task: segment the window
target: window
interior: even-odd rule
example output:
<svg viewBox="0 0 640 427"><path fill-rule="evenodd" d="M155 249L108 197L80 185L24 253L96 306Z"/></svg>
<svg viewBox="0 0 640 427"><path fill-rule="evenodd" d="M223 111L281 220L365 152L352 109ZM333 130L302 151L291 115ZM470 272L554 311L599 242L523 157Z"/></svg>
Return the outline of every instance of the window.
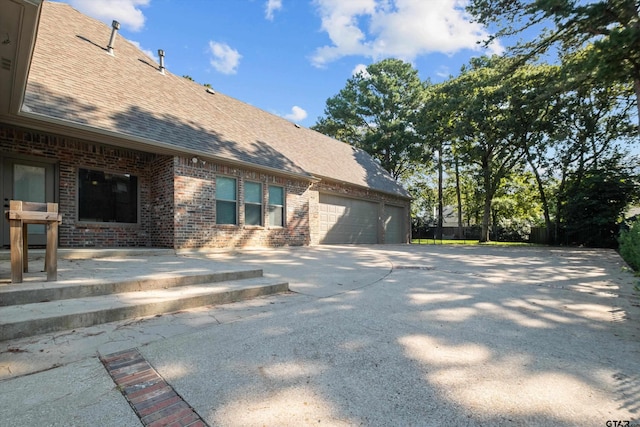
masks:
<svg viewBox="0 0 640 427"><path fill-rule="evenodd" d="M119 174L83 169L79 169L79 182L78 217L79 221L96 222L137 223L138 199L138 190L137 177L129 174Z"/></svg>
<svg viewBox="0 0 640 427"><path fill-rule="evenodd" d="M216 224L226 224L237 225L237 207L236 203L237 197L237 184L236 179L224 177L216 177Z"/></svg>
<svg viewBox="0 0 640 427"><path fill-rule="evenodd" d="M284 188L277 186L269 186L268 192L269 194L269 203L268 207L269 215L269 226L284 226Z"/></svg>
<svg viewBox="0 0 640 427"><path fill-rule="evenodd" d="M262 184L253 182L245 182L244 186L245 218L245 225L256 225L261 226L263 221L262 200Z"/></svg>

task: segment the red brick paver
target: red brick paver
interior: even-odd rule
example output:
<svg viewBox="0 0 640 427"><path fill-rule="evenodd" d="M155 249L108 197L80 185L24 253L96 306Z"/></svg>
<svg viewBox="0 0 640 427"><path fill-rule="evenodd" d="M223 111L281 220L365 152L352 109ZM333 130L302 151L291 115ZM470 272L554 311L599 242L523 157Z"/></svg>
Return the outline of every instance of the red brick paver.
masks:
<svg viewBox="0 0 640 427"><path fill-rule="evenodd" d="M136 348L99 357L110 375L138 416L143 424L149 427L172 426L199 426L206 427L207 425L193 409L175 391L144 358Z"/></svg>

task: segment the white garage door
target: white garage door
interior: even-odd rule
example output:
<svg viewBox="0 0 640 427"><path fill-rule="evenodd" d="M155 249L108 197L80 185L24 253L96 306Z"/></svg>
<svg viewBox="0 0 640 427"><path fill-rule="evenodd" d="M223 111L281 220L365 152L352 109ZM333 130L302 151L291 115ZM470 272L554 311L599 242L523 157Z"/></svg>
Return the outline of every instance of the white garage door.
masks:
<svg viewBox="0 0 640 427"><path fill-rule="evenodd" d="M401 207L385 205L385 243L406 243L405 218L405 210Z"/></svg>
<svg viewBox="0 0 640 427"><path fill-rule="evenodd" d="M325 194L320 194L319 212L320 216L320 243L327 244L364 243L377 243L378 217L378 204L366 201Z"/></svg>

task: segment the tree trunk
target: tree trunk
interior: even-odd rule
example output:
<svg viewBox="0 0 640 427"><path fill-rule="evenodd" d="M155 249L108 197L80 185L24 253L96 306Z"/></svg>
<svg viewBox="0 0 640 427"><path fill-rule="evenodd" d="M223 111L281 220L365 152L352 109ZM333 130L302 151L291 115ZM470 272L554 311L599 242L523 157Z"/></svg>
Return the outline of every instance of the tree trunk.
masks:
<svg viewBox="0 0 640 427"><path fill-rule="evenodd" d="M534 173L542 205L543 205L543 212L545 223L545 238L546 244L551 244L551 232L553 224L552 224L550 216L550 210L548 201L544 187L544 184L538 170L535 166L531 157L528 150L527 151L525 147L527 157L527 161Z"/></svg>
<svg viewBox="0 0 640 427"><path fill-rule="evenodd" d="M441 143L438 149L438 218L437 235L437 239L443 239L443 164L442 155L443 147Z"/></svg>
<svg viewBox="0 0 640 427"><path fill-rule="evenodd" d="M635 80L634 78L634 87L636 96L636 100L638 112L638 132L640 136L640 78L636 78Z"/></svg>
<svg viewBox="0 0 640 427"><path fill-rule="evenodd" d="M463 228L462 205L460 184L459 165L459 161L456 155L455 160L455 176L456 188L457 208L458 226L458 230L457 234L459 239L463 238L464 231Z"/></svg>
<svg viewBox="0 0 640 427"><path fill-rule="evenodd" d="M554 235L554 243L558 244L562 242L560 242L560 232L562 216L562 206L564 198L564 194L566 181L566 171L564 170L565 166L563 165L562 175L560 183L558 187L556 201L556 217Z"/></svg>
<svg viewBox="0 0 640 427"><path fill-rule="evenodd" d="M490 240L489 232L490 232L489 228L491 216L491 204L493 195L491 183L491 172L489 169L489 164L487 159L483 159L482 165L485 196L484 208L482 224L482 230L480 238L480 242L489 242Z"/></svg>
<svg viewBox="0 0 640 427"><path fill-rule="evenodd" d="M487 194L486 194L484 206L484 210L482 224L482 230L480 238L480 242L484 243L490 241L490 231L491 205L491 197Z"/></svg>

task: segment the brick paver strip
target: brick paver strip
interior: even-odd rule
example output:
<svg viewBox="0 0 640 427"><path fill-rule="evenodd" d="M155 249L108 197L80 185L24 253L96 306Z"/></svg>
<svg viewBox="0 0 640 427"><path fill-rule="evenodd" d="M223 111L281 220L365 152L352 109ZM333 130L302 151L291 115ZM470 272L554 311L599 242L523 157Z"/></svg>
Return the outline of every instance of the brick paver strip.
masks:
<svg viewBox="0 0 640 427"><path fill-rule="evenodd" d="M144 425L148 427L173 426L192 426L206 427L207 425L193 409L175 391L144 358L136 348L99 357L101 361L112 378Z"/></svg>

